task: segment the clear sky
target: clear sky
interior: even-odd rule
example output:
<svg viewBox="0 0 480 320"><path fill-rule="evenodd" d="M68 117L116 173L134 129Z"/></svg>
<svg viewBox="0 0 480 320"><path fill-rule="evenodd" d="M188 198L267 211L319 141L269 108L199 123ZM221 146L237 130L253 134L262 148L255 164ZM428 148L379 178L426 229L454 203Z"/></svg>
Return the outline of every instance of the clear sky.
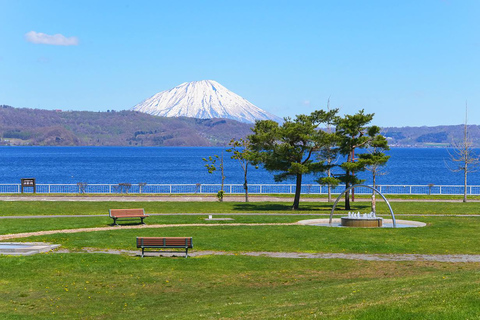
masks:
<svg viewBox="0 0 480 320"><path fill-rule="evenodd" d="M476 0L326 1L200 1L122 1L0 0L0 104L31 108L99 111L128 109L156 93L186 82L200 80L214 80L261 108L282 117L303 113L326 107L329 96L331 108L341 108L341 114L350 114L362 109L369 113L375 113L374 123L381 126L408 126L460 124L464 121L465 101L469 101L469 124L480 124L480 1Z"/></svg>

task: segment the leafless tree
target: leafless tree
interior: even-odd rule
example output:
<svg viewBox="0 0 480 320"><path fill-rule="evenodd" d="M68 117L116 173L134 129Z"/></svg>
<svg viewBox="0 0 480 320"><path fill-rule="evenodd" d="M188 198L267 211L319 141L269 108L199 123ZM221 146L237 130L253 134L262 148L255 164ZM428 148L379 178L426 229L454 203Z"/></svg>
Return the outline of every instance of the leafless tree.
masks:
<svg viewBox="0 0 480 320"><path fill-rule="evenodd" d="M79 193L83 193L82 194L86 193L86 189L88 185L86 182L78 182L77 185L79 189Z"/></svg>
<svg viewBox="0 0 480 320"><path fill-rule="evenodd" d="M336 145L336 140L332 140L332 141L324 147L319 153L317 157L317 160L325 162L326 166L326 172L327 177L323 179L321 184L327 184L327 190L328 196L327 201L332 203L332 197L331 190L332 192L332 187L336 187L338 185L338 181L334 178L331 171L337 162L339 158L338 152L338 148ZM331 124L327 122L326 131L329 134L333 133L333 130ZM327 111L330 111L330 96L327 101Z"/></svg>
<svg viewBox="0 0 480 320"><path fill-rule="evenodd" d="M472 148L472 142L468 134L468 128L467 124L468 116L468 108L466 102L465 119L464 128L463 141L459 142L452 142L452 150L447 150L449 154L451 163L445 162L448 169L452 172L463 172L464 178L464 189L463 202L467 202L467 179L468 173L475 172L478 170L479 161L479 157L475 153Z"/></svg>

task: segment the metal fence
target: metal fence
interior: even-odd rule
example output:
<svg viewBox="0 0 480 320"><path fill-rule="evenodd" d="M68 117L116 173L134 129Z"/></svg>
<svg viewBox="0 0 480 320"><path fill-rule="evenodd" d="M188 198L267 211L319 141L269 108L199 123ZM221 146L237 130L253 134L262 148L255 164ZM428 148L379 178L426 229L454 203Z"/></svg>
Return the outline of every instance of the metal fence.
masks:
<svg viewBox="0 0 480 320"><path fill-rule="evenodd" d="M122 183L118 184L36 184L36 193L45 194L73 194L77 193L94 194L216 194L221 188L221 184L139 184ZM376 187L381 193L386 194L427 195L459 195L464 193L464 186L452 185L377 185ZM293 184L249 184L248 189L250 194L291 194L295 193L296 186ZM315 184L303 184L301 187L302 194L328 194L328 187ZM12 194L21 193L21 184L0 184L0 194ZM243 184L224 184L224 193L229 194L239 194L244 193L244 189ZM467 195L480 195L480 186L467 186ZM372 194L371 189L359 187L355 189L355 194ZM332 194L339 194L345 190L345 186L338 186L331 189ZM33 188L24 188L24 193L33 193Z"/></svg>

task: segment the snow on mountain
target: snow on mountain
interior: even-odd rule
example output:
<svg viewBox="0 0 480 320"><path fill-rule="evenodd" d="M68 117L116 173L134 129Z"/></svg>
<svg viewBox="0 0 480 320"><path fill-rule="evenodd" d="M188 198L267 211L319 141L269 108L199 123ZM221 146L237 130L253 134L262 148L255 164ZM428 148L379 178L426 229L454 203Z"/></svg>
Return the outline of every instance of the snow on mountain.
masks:
<svg viewBox="0 0 480 320"><path fill-rule="evenodd" d="M186 82L172 89L160 92L133 107L132 110L158 116L169 117L187 117L207 119L212 118L224 118L231 119L246 123L253 123L257 120L273 120L278 122L282 121L280 118L257 107L245 99L232 92L217 82L212 80L201 80L203 81Z"/></svg>

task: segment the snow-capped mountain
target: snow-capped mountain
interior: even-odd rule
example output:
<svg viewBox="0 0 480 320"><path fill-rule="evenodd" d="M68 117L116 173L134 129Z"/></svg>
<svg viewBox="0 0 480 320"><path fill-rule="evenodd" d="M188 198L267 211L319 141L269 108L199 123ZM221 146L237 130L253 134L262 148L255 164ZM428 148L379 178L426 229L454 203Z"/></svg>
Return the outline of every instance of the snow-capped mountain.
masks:
<svg viewBox="0 0 480 320"><path fill-rule="evenodd" d="M257 107L245 99L232 92L217 82L212 80L201 80L203 81L186 82L172 89L160 92L133 107L132 110L158 116L169 117L187 117L207 119L212 118L223 118L232 119L246 123L253 123L257 120L273 120L279 122L280 118Z"/></svg>

